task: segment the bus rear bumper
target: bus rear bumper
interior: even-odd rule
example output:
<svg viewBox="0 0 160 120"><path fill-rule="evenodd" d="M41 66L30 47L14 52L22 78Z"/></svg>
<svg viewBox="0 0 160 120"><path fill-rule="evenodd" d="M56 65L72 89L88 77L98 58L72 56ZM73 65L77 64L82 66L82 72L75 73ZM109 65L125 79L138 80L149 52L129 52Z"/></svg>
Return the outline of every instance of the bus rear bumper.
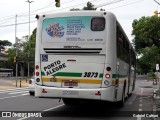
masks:
<svg viewBox="0 0 160 120"><path fill-rule="evenodd" d="M49 87L36 85L35 90L35 97L45 97L62 98L68 98L85 99L101 100L108 101L113 101L114 96L113 95L114 91L113 93L113 87L103 88L86 89L69 88L65 88Z"/></svg>

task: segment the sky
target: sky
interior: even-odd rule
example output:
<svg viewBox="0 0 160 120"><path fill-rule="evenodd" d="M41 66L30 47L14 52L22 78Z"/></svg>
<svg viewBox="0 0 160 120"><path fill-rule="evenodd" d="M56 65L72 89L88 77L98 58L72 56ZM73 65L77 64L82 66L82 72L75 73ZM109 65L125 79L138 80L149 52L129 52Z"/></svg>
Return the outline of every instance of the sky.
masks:
<svg viewBox="0 0 160 120"><path fill-rule="evenodd" d="M131 35L132 31L132 24L133 20L137 19L137 20L141 18L143 16L150 16L154 15L154 11L159 9L160 7L154 0L65 0L61 0L61 7L56 9L55 4L55 0L31 0L29 1L33 1L30 5L30 34L32 34L32 31L36 28L37 24L35 18L36 14L45 14L64 11L68 11L73 8L77 8L82 9L86 4L89 1L96 7L98 7L97 11L99 11L101 8L111 12L114 13L123 28L130 40L132 40L133 36ZM0 3L1 7L0 8L0 40L8 40L14 44L15 42L15 19L17 14L17 22L16 37L20 38L20 39L24 36L29 35L29 3L25 1L28 1L26 0L1 0Z"/></svg>

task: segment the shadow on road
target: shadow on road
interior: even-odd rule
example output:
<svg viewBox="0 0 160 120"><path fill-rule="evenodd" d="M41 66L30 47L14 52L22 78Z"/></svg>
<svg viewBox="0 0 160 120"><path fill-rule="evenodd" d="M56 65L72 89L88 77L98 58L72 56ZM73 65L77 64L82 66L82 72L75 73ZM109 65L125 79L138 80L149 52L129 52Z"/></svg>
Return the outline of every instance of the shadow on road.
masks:
<svg viewBox="0 0 160 120"><path fill-rule="evenodd" d="M99 117L97 118L102 117L102 118L105 117L133 117L133 114L140 114L140 112L136 111L123 111L123 108L117 108L117 105L115 103L105 102L96 102L98 101L89 103L88 102L74 106L68 106L66 105L60 108L56 109L56 111L50 111L44 112L43 111L42 116L53 117L85 117L94 118Z"/></svg>

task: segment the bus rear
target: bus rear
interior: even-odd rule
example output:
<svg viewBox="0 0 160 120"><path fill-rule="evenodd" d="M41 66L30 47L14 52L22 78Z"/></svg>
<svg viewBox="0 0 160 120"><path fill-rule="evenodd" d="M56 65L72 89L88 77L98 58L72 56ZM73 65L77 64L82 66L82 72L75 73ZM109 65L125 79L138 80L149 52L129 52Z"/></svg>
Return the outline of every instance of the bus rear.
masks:
<svg viewBox="0 0 160 120"><path fill-rule="evenodd" d="M111 64L107 63L106 56L107 33L106 22L107 17L106 12L80 12L76 12L58 13L51 15L47 15L39 16L37 31L36 46L36 67L35 71L36 75L35 79L36 83L35 96L38 97L46 97L63 98L65 102L69 99L89 99L102 100L113 101L114 99L113 93L115 88L111 87L110 74L107 74L106 67L110 68ZM115 47L110 45L109 47ZM111 55L111 57L109 57L113 60Z"/></svg>

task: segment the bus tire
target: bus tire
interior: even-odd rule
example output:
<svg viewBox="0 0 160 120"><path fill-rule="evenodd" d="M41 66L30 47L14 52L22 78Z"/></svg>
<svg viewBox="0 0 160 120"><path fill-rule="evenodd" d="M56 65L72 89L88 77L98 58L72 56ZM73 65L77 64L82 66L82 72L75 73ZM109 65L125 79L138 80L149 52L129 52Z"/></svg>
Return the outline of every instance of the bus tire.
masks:
<svg viewBox="0 0 160 120"><path fill-rule="evenodd" d="M119 100L118 103L117 103L119 108L122 108L124 106L125 98L125 85L123 88L122 98L120 102Z"/></svg>
<svg viewBox="0 0 160 120"><path fill-rule="evenodd" d="M64 104L67 105L71 106L76 105L77 105L79 104L79 100L76 99L64 98L62 99Z"/></svg>
<svg viewBox="0 0 160 120"><path fill-rule="evenodd" d="M30 91L29 90L29 94L32 96L36 95L35 94L34 92Z"/></svg>

